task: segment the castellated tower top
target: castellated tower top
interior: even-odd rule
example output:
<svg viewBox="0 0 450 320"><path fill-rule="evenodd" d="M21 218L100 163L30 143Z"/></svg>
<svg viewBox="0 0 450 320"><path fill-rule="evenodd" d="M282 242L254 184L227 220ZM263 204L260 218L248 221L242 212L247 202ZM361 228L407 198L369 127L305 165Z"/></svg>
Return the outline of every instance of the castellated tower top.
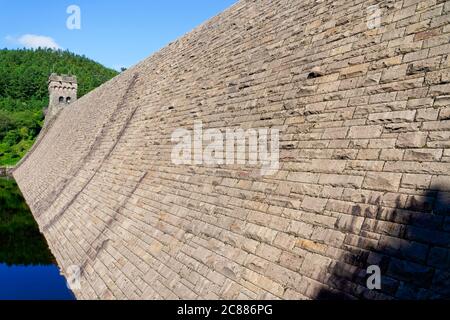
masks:
<svg viewBox="0 0 450 320"><path fill-rule="evenodd" d="M63 75L59 75L55 73L52 73L49 78L48 82L49 98L49 104L48 109L46 113L46 123L57 114L59 110L67 106L71 103L77 100L77 88L78 88L76 76Z"/></svg>

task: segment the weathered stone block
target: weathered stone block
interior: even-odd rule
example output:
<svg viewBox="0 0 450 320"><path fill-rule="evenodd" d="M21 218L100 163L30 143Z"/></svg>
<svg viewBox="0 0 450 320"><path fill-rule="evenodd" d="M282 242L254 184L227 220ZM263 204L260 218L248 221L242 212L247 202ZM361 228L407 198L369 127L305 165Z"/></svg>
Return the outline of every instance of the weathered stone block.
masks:
<svg viewBox="0 0 450 320"><path fill-rule="evenodd" d="M304 172L290 172L288 175L287 180L296 182L309 183L315 183L317 182L319 178L319 174L316 174Z"/></svg>
<svg viewBox="0 0 450 320"><path fill-rule="evenodd" d="M320 176L319 183L321 184L334 186L359 188L361 186L363 179L363 177L357 176L341 175L331 174L321 174Z"/></svg>
<svg viewBox="0 0 450 320"><path fill-rule="evenodd" d="M305 259L300 270L303 274L311 278L316 279L321 279L325 275L327 268L330 263L330 259L317 254L310 253L305 256Z"/></svg>
<svg viewBox="0 0 450 320"><path fill-rule="evenodd" d="M434 202L434 197L430 196L410 195L412 196L408 196L408 201L407 199L406 207L408 210L421 212L426 213L431 212ZM427 227L424 224L423 227Z"/></svg>
<svg viewBox="0 0 450 320"><path fill-rule="evenodd" d="M438 161L441 159L442 155L442 150L440 149L409 149L411 150L406 150L404 156L403 160L414 161Z"/></svg>
<svg viewBox="0 0 450 320"><path fill-rule="evenodd" d="M450 120L450 106L448 106L446 107L441 109L439 115L439 119L442 120ZM450 102L450 97L449 99L449 104Z"/></svg>
<svg viewBox="0 0 450 320"><path fill-rule="evenodd" d="M282 252L281 250L272 246L268 245L264 243L261 243L256 251L256 255L257 255L266 259L270 261L277 262Z"/></svg>
<svg viewBox="0 0 450 320"><path fill-rule="evenodd" d="M358 234L361 229L364 219L363 217L359 217L351 215L340 215L336 223L335 227L339 230Z"/></svg>
<svg viewBox="0 0 450 320"><path fill-rule="evenodd" d="M410 6L403 9L395 12L393 19L393 22L401 20L411 16L414 15L416 8L416 6L412 5L414 6Z"/></svg>
<svg viewBox="0 0 450 320"><path fill-rule="evenodd" d="M427 189L430 185L431 179L431 175L410 174L405 174L403 177L401 186L405 188L420 189Z"/></svg>
<svg viewBox="0 0 450 320"><path fill-rule="evenodd" d="M403 122L409 122L414 121L415 116L417 111L413 110L406 110L404 111L398 111L392 112L378 113L369 115L369 123L377 123L375 124L382 123Z"/></svg>
<svg viewBox="0 0 450 320"><path fill-rule="evenodd" d="M363 187L374 190L397 191L400 184L400 179L401 181L402 174L398 173L378 172L368 172L365 177Z"/></svg>
<svg viewBox="0 0 450 320"><path fill-rule="evenodd" d="M427 133L419 132L408 132L406 133L401 133L398 138L396 145L397 147L402 148L420 148L426 145Z"/></svg>
<svg viewBox="0 0 450 320"><path fill-rule="evenodd" d="M449 175L445 175L433 176L432 180L431 181L431 188L434 190L446 191L450 191L450 173L449 171ZM450 212L450 207L449 210Z"/></svg>
<svg viewBox="0 0 450 320"><path fill-rule="evenodd" d="M443 95L445 96L441 96L435 97L434 104L435 107L446 107L450 106L450 95Z"/></svg>
<svg viewBox="0 0 450 320"><path fill-rule="evenodd" d="M427 60L423 60L415 61L412 63L408 64L407 70L406 74L409 75L428 72L433 71L439 69L440 62L441 58L439 57L435 57L437 58L432 58ZM425 53L425 58L427 55L428 51L424 51Z"/></svg>
<svg viewBox="0 0 450 320"><path fill-rule="evenodd" d="M291 223L288 230L289 233L304 238L309 238L311 235L313 231L313 226L299 221L291 221Z"/></svg>
<svg viewBox="0 0 450 320"><path fill-rule="evenodd" d="M404 64L402 65L394 66L384 70L380 82L383 83L394 81L402 79L406 76L406 72L408 67L408 65Z"/></svg>
<svg viewBox="0 0 450 320"><path fill-rule="evenodd" d="M370 64L360 64L362 65L357 65L346 68L345 67L342 71L341 69L341 78L345 79L353 77L361 76L367 73L369 65Z"/></svg>
<svg viewBox="0 0 450 320"><path fill-rule="evenodd" d="M404 259L420 263L424 263L427 258L428 250L428 246L418 243L383 235L380 239L378 245L378 251L382 252L391 256L395 256L401 259Z"/></svg>
<svg viewBox="0 0 450 320"><path fill-rule="evenodd" d="M292 270L297 271L299 270L304 260L304 256L302 256L294 254L287 252L283 252L281 256L280 257L280 265Z"/></svg>
<svg viewBox="0 0 450 320"><path fill-rule="evenodd" d="M303 200L301 207L303 210L308 211L319 213L323 212L324 209L327 202L327 199L309 197L305 197Z"/></svg>
<svg viewBox="0 0 450 320"><path fill-rule="evenodd" d="M382 126L378 125L373 125L371 126L363 126L351 127L349 132L348 137L354 139L377 138L380 137L383 129Z"/></svg>
<svg viewBox="0 0 450 320"><path fill-rule="evenodd" d="M325 129L322 139L342 139L346 137L348 132L349 128L343 127L345 128L329 128Z"/></svg>
<svg viewBox="0 0 450 320"><path fill-rule="evenodd" d="M417 110L416 121L432 121L437 120L439 112L439 109L429 108L425 108L427 109L421 109Z"/></svg>
<svg viewBox="0 0 450 320"><path fill-rule="evenodd" d="M436 131L443 131L450 130L450 120L441 120L443 121L424 122L423 125L423 130Z"/></svg>
<svg viewBox="0 0 450 320"><path fill-rule="evenodd" d="M391 160L395 161L398 160L402 160L404 152L404 150L394 149L384 149L383 151L382 149L379 159L382 160Z"/></svg>

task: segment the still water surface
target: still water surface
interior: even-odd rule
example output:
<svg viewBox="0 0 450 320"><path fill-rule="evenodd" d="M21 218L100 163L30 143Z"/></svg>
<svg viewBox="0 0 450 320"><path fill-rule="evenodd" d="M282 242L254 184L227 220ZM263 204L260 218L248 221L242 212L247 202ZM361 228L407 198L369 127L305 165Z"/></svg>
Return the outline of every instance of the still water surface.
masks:
<svg viewBox="0 0 450 320"><path fill-rule="evenodd" d="M54 265L40 266L8 266L4 264L0 264L0 300L73 300L75 296L67 289L65 278L60 275L58 267Z"/></svg>
<svg viewBox="0 0 450 320"><path fill-rule="evenodd" d="M73 300L75 295L67 288L65 278L60 275L59 270L44 238L40 233L37 225L16 184L13 180L0 178L0 300Z"/></svg>

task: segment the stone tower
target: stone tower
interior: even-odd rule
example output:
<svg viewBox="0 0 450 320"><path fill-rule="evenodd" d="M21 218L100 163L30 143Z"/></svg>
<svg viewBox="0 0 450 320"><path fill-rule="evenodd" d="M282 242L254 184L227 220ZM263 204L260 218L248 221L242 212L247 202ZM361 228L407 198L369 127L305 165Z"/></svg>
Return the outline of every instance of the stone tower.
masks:
<svg viewBox="0 0 450 320"><path fill-rule="evenodd" d="M49 78L48 82L49 96L49 105L46 114L46 123L58 113L58 111L67 106L71 103L77 100L77 78L74 76L62 75L60 76L54 73L52 73Z"/></svg>

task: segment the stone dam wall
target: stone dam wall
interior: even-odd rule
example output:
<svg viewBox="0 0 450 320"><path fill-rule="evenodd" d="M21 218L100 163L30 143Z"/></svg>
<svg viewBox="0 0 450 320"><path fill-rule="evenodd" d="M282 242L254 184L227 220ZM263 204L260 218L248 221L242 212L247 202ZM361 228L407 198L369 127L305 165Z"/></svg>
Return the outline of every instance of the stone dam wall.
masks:
<svg viewBox="0 0 450 320"><path fill-rule="evenodd" d="M81 266L81 290L74 291L78 299L321 299L334 298L365 299L421 299L450 298L450 2L438 0L359 1L266 0L262 1L242 1L62 110L13 173L64 274L73 265ZM275 174L262 176L257 165L176 165L171 162L172 134L176 128L191 129L197 120L207 128L280 128L280 168ZM366 285L366 270L371 264L381 267L382 289L370 291ZM372 28L368 18L370 5L380 9L380 25Z"/></svg>

